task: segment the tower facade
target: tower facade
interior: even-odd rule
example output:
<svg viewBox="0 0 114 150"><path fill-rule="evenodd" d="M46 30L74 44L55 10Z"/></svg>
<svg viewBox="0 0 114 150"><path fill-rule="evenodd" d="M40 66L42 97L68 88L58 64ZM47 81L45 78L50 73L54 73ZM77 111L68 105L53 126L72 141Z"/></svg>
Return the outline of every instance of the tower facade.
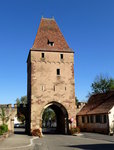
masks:
<svg viewBox="0 0 114 150"><path fill-rule="evenodd" d="M74 52L70 49L54 19L42 18L36 36L33 46L30 50L28 57L27 64L28 85L27 89L28 105L29 110L27 122L27 130L31 133L32 133L37 129L39 129L42 133L42 116L45 109L49 107L55 111L57 118L57 130L62 133L68 133L70 127L72 122L72 126L76 124L75 119L76 115L75 98L75 94L74 71Z"/></svg>

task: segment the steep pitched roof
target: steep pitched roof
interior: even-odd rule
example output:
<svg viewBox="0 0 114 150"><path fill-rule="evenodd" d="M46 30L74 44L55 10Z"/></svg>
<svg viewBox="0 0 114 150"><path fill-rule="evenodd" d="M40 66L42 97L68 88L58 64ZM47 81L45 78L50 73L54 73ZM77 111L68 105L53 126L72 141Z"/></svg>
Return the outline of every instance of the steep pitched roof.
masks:
<svg viewBox="0 0 114 150"><path fill-rule="evenodd" d="M56 22L53 18L51 19L46 18L42 18L38 29L34 43L32 48L30 49L32 50L36 50L51 51L69 52L73 52L69 47L60 30Z"/></svg>
<svg viewBox="0 0 114 150"><path fill-rule="evenodd" d="M84 115L95 114L99 114L108 113L110 110L114 105L114 91L111 91L106 93L100 94L98 94L91 96L88 102L81 110L77 115Z"/></svg>

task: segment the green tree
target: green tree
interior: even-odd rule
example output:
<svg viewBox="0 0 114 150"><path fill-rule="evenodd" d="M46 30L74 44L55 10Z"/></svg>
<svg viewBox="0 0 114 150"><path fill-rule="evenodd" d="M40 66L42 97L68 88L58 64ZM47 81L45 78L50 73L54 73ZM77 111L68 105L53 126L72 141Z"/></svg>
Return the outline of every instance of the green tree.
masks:
<svg viewBox="0 0 114 150"><path fill-rule="evenodd" d="M5 111L3 107L1 107L1 110L0 117L2 121L2 123L3 125L8 122L9 118L9 117L6 116Z"/></svg>
<svg viewBox="0 0 114 150"><path fill-rule="evenodd" d="M19 98L17 98L16 101L17 106L20 106L20 102L21 103Z"/></svg>
<svg viewBox="0 0 114 150"><path fill-rule="evenodd" d="M26 105L27 103L27 96L22 96L19 100L19 98L16 99L16 103L19 108L20 104ZM18 113L17 116L18 120L22 122L23 124L25 121L25 115L20 113Z"/></svg>
<svg viewBox="0 0 114 150"><path fill-rule="evenodd" d="M55 121L56 119L56 115L54 111L50 108L46 108L44 111L42 118L44 123L45 121L47 127L47 123L51 117L51 121Z"/></svg>
<svg viewBox="0 0 114 150"><path fill-rule="evenodd" d="M25 120L25 116L21 113L19 113L18 116L18 120L22 122L24 125Z"/></svg>
<svg viewBox="0 0 114 150"><path fill-rule="evenodd" d="M19 99L18 97L16 100L17 107L18 106L20 106L20 104L26 105L27 103L27 96L23 96Z"/></svg>
<svg viewBox="0 0 114 150"><path fill-rule="evenodd" d="M106 92L114 89L114 79L107 77L106 77L102 75L98 76L97 76L91 86L92 89L92 93L90 93L90 95L93 94L100 93L105 93Z"/></svg>
<svg viewBox="0 0 114 150"><path fill-rule="evenodd" d="M114 90L114 79L111 79L110 85L110 89L113 90Z"/></svg>
<svg viewBox="0 0 114 150"><path fill-rule="evenodd" d="M23 105L27 104L27 96L22 96L20 100L21 104L25 104Z"/></svg>
<svg viewBox="0 0 114 150"><path fill-rule="evenodd" d="M75 97L75 101L76 105L77 105L79 101L77 97Z"/></svg>

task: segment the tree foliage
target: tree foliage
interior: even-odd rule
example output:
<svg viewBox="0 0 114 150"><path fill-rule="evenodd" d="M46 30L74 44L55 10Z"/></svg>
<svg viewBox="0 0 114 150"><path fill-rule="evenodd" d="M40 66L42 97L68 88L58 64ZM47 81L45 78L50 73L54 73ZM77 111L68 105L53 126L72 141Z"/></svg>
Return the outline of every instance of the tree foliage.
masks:
<svg viewBox="0 0 114 150"><path fill-rule="evenodd" d="M27 104L27 96L22 96L20 100L22 104Z"/></svg>
<svg viewBox="0 0 114 150"><path fill-rule="evenodd" d="M21 113L19 113L18 116L18 120L22 122L24 125L25 119L25 115L24 115Z"/></svg>
<svg viewBox="0 0 114 150"><path fill-rule="evenodd" d="M6 116L5 111L3 107L1 107L1 110L0 117L2 121L2 123L3 125L8 122L9 118L10 117Z"/></svg>
<svg viewBox="0 0 114 150"><path fill-rule="evenodd" d="M75 97L75 101L76 105L77 105L79 101L77 97Z"/></svg>
<svg viewBox="0 0 114 150"><path fill-rule="evenodd" d="M0 126L0 135L1 135L8 131L8 125L4 124L3 124L1 125Z"/></svg>
<svg viewBox="0 0 114 150"><path fill-rule="evenodd" d="M20 104L24 104L25 106L27 103L27 96L23 96L19 99L18 97L16 100L17 107L18 106L20 106Z"/></svg>
<svg viewBox="0 0 114 150"><path fill-rule="evenodd" d="M48 109L45 109L42 117L43 121L45 122L49 121L50 117L53 122L56 118L56 115L54 111L50 108L46 108Z"/></svg>
<svg viewBox="0 0 114 150"><path fill-rule="evenodd" d="M114 79L107 77L106 77L102 75L98 76L97 76L91 86L92 90L92 94L101 93L105 93L106 92L114 89Z"/></svg>
<svg viewBox="0 0 114 150"><path fill-rule="evenodd" d="M17 98L16 101L17 106L20 106L20 102L21 103L19 98Z"/></svg>

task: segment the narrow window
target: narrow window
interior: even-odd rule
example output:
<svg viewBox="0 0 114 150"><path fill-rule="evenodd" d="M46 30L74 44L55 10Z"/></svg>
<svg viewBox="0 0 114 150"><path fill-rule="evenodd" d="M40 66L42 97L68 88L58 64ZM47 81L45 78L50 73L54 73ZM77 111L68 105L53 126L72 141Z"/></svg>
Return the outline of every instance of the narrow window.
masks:
<svg viewBox="0 0 114 150"><path fill-rule="evenodd" d="M93 117L95 116L91 115L90 118L90 122L93 123Z"/></svg>
<svg viewBox="0 0 114 150"><path fill-rule="evenodd" d="M42 91L44 91L44 86L42 86Z"/></svg>
<svg viewBox="0 0 114 150"><path fill-rule="evenodd" d="M89 116L87 116L87 123L90 123L89 118Z"/></svg>
<svg viewBox="0 0 114 150"><path fill-rule="evenodd" d="M96 115L96 123L101 123L101 116L100 115Z"/></svg>
<svg viewBox="0 0 114 150"><path fill-rule="evenodd" d="M103 121L105 124L107 122L107 118L105 114L103 117L104 118Z"/></svg>
<svg viewBox="0 0 114 150"><path fill-rule="evenodd" d="M86 117L82 116L82 123L85 123L85 118Z"/></svg>
<svg viewBox="0 0 114 150"><path fill-rule="evenodd" d="M60 59L63 60L63 54L60 54Z"/></svg>
<svg viewBox="0 0 114 150"><path fill-rule="evenodd" d="M55 84L53 88L54 90L55 92Z"/></svg>
<svg viewBox="0 0 114 150"><path fill-rule="evenodd" d="M57 69L57 75L60 75L60 69Z"/></svg>
<svg viewBox="0 0 114 150"><path fill-rule="evenodd" d="M41 57L44 58L45 57L44 53L41 53Z"/></svg>
<svg viewBox="0 0 114 150"><path fill-rule="evenodd" d="M66 85L65 87L65 92L66 90Z"/></svg>

